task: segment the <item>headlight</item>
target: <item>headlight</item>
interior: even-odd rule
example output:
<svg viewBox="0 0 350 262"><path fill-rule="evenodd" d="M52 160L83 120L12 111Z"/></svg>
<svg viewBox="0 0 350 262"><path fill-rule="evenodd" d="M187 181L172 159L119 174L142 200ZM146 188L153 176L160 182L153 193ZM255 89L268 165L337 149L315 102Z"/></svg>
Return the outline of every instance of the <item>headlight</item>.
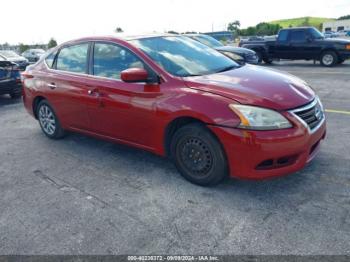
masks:
<svg viewBox="0 0 350 262"><path fill-rule="evenodd" d="M345 46L346 50L350 50L350 44L349 44Z"/></svg>
<svg viewBox="0 0 350 262"><path fill-rule="evenodd" d="M292 127L292 125L284 116L277 112L272 110L253 106L240 105L234 104L230 104L229 106L231 110L233 110L240 118L241 122L239 126L240 128L256 130L270 130L283 129Z"/></svg>

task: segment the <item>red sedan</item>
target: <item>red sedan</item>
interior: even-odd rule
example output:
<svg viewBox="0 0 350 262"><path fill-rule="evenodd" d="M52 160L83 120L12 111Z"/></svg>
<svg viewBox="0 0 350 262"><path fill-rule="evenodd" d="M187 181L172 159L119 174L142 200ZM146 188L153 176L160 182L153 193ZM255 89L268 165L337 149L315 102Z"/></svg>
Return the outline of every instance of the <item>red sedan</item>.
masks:
<svg viewBox="0 0 350 262"><path fill-rule="evenodd" d="M65 43L53 50L23 73L24 93L24 106L37 119L45 135L54 139L62 138L67 131L74 131L147 150L160 155L172 158L181 174L190 181L200 185L211 185L219 183L225 176L253 179L261 179L284 175L301 169L315 156L326 133L325 114L320 100L305 82L289 74L250 65L241 65L212 49L186 37L170 35L155 35L121 39L110 37L91 37Z"/></svg>

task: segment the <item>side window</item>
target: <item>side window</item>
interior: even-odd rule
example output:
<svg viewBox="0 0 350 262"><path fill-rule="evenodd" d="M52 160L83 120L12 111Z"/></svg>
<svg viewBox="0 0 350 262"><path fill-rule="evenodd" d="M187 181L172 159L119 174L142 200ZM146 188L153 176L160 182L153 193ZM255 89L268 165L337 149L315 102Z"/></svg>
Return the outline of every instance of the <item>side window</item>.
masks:
<svg viewBox="0 0 350 262"><path fill-rule="evenodd" d="M288 31L286 30L281 30L278 35L278 39L276 39L280 42L286 42L288 38Z"/></svg>
<svg viewBox="0 0 350 262"><path fill-rule="evenodd" d="M87 64L88 48L89 44L87 43L83 43L85 44L80 44L66 47L62 48L59 53L57 59L56 67L59 71L60 70L79 73L86 73L87 69Z"/></svg>
<svg viewBox="0 0 350 262"><path fill-rule="evenodd" d="M56 51L54 52L53 52L46 57L45 60L46 63L49 68L53 68L53 65L55 57L57 53L57 51Z"/></svg>
<svg viewBox="0 0 350 262"><path fill-rule="evenodd" d="M144 63L135 55L128 50L119 46L111 44L101 43L95 43L94 48L93 71L94 75L104 77L112 78L116 79L120 79L120 75L123 70L130 68L145 68Z"/></svg>
<svg viewBox="0 0 350 262"><path fill-rule="evenodd" d="M291 34L291 40L289 41L296 43L301 43L306 42L306 36L305 31L301 30L299 31L292 31Z"/></svg>

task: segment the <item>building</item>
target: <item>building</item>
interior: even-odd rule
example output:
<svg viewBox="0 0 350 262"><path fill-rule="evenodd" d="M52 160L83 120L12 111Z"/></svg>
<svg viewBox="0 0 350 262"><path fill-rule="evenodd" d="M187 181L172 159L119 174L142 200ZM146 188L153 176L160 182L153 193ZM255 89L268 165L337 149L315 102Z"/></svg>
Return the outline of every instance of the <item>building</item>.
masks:
<svg viewBox="0 0 350 262"><path fill-rule="evenodd" d="M323 23L323 30L324 32L328 31L332 31L336 32L341 31L350 31L350 19L345 19L347 20L340 20L328 21Z"/></svg>

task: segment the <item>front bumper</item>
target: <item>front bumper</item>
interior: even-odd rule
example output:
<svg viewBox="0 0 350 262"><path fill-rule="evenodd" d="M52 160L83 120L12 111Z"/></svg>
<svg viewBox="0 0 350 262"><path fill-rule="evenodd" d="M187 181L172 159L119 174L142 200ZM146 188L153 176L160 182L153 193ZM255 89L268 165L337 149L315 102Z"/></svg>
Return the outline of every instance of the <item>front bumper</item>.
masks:
<svg viewBox="0 0 350 262"><path fill-rule="evenodd" d="M255 55L253 56L251 56L245 57L245 62L249 64L253 64L255 65L259 64L259 58Z"/></svg>
<svg viewBox="0 0 350 262"><path fill-rule="evenodd" d="M338 53L340 54L339 55L340 59L345 60L350 59L350 51L342 51Z"/></svg>
<svg viewBox="0 0 350 262"><path fill-rule="evenodd" d="M208 127L214 132L221 142L226 153L231 177L235 177L245 179L252 179L257 180L281 176L295 172L301 169L314 158L319 149L321 141L326 137L326 122L324 121L316 130L311 133L300 121L294 118L294 128L271 131L255 131L232 128L213 126Z"/></svg>

